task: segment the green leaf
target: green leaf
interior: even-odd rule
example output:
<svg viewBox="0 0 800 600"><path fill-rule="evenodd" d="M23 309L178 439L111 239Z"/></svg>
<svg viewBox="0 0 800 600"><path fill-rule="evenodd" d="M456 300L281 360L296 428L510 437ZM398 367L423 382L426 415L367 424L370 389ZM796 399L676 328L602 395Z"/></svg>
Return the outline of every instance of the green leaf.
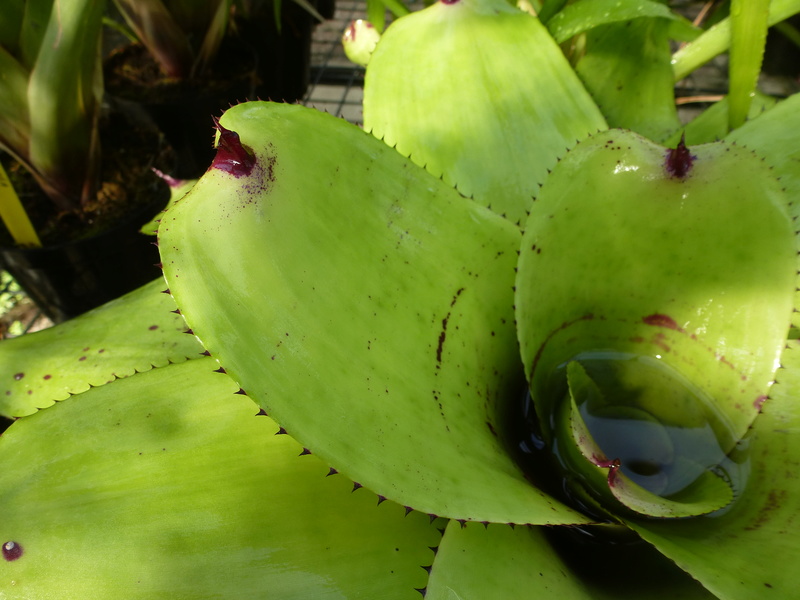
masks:
<svg viewBox="0 0 800 600"><path fill-rule="evenodd" d="M781 367L751 434L738 451L747 458L743 466L749 476L735 503L721 515L667 523L652 521L633 521L628 524L720 598L743 599L772 596L776 598L791 597L796 589L796 573L789 566L800 560L800 541L795 534L795 525L800 517L800 506L795 500L800 492L800 486L796 474L800 468L800 416L797 400L797 390L800 385L800 349L796 340L791 340L781 358Z"/></svg>
<svg viewBox="0 0 800 600"><path fill-rule="evenodd" d="M599 26L647 17L658 17L673 20L685 20L669 9L666 5L652 0L635 0L624 2L617 0L583 0L567 6L547 22L547 27L553 37L558 43L562 43L574 36Z"/></svg>
<svg viewBox="0 0 800 600"><path fill-rule="evenodd" d="M161 218L165 211L179 200L190 191L196 182L196 180L176 180L159 172L160 176L167 181L170 189L170 197L167 204L162 211L158 214L150 221L141 227L140 232L147 235L156 235Z"/></svg>
<svg viewBox="0 0 800 600"><path fill-rule="evenodd" d="M725 97L709 107L686 125L683 131L678 131L663 143L668 146L675 146L680 140L685 133L685 142L690 145L694 145L713 142L725 138L729 131L728 106L728 99ZM748 119L754 119L767 110L773 107L778 103L777 99L756 91L753 97L749 112Z"/></svg>
<svg viewBox="0 0 800 600"><path fill-rule="evenodd" d="M464 519L507 522L584 522L585 517L565 508L527 482L496 433L506 404L525 392L514 330L512 288L520 234L514 225L463 197L370 135L339 119L302 107L256 102L237 105L224 114L221 125L238 132L245 150L256 160L249 174L236 175L214 167L163 217L158 241L169 286L189 325L232 377L293 436L347 476L379 494L423 512ZM229 169L230 133L213 164Z"/></svg>
<svg viewBox="0 0 800 600"><path fill-rule="evenodd" d="M516 313L523 360L540 420L546 424L564 393L563 364L579 358L598 360L600 373L615 363L642 357L653 368L685 382L677 387L707 406L703 413L726 451L747 432L772 382L792 318L797 258L794 231L786 210L787 200L770 169L748 150L731 144L720 143L678 149L669 163L667 150L630 132L609 130L581 143L560 162L539 194L524 234L517 278ZM677 414L672 425L693 428ZM687 169L682 178L673 169L682 165Z"/></svg>
<svg viewBox="0 0 800 600"><path fill-rule="evenodd" d="M228 599L393 598L414 600L427 578L420 566L429 565L440 534L425 515L405 515L403 508L387 502L378 506L375 496L365 490L352 491L352 483L341 477L326 477L329 468L314 456L299 456L303 449L266 416L254 416L258 409L246 398L233 395L238 387L227 377L213 371L217 363L208 358L154 370L92 390L13 424L0 438L0 503L3 507L0 540L21 546L22 555L15 561L3 561L0 597L80 599L224 598Z"/></svg>
<svg viewBox="0 0 800 600"><path fill-rule="evenodd" d="M386 6L382 0L367 0L367 21L373 25L379 34L384 31L386 23ZM367 63L359 63L364 65Z"/></svg>
<svg viewBox="0 0 800 600"><path fill-rule="evenodd" d="M3 109L0 113L0 147L19 159L24 161L28 156L28 143L30 139L30 120L27 101L27 87L29 74L21 64L10 54L4 48L0 47L0 71L3 75L0 79L0 105Z"/></svg>
<svg viewBox="0 0 800 600"><path fill-rule="evenodd" d="M681 518L711 513L729 504L733 498L733 490L717 473L710 471L725 458L713 438L709 444L707 429L695 427L678 428L664 424L666 414L677 414L684 422L688 421L685 412L704 425L705 421L691 402L694 398L680 393L672 380L648 369L635 383L636 387L651 392L651 399L638 394L636 406L624 403L624 388L607 389L608 399L579 362L571 361L566 368L571 401L563 403L562 418L557 424L558 448L573 473L579 473L583 476L578 480L612 513L619 513L619 506L612 499L638 514L658 518ZM641 363L623 363L640 373L643 369Z"/></svg>
<svg viewBox="0 0 800 600"><path fill-rule="evenodd" d="M617 23L596 28L587 33L585 54L576 65L577 72L603 113L610 127L631 129L655 141L662 140L681 126L676 110L672 72L669 33L670 20L662 19L636 19L623 23ZM583 1L573 6L582 6Z"/></svg>
<svg viewBox="0 0 800 600"><path fill-rule="evenodd" d="M0 46L14 53L18 50L18 46L25 10L26 0L5 0L3 7L3 11L0 17Z"/></svg>
<svg viewBox="0 0 800 600"><path fill-rule="evenodd" d="M731 21L729 17L715 25L693 41L680 48L673 56L672 62L674 78L677 82L719 54L729 49L731 42ZM768 23L769 27L788 18L800 11L800 0L771 0L769 8Z"/></svg>
<svg viewBox="0 0 800 600"><path fill-rule="evenodd" d="M512 528L494 525L485 528L473 523L463 527L451 520L437 552L426 594L426 600L481 600L491 598L568 598L572 600L675 600L708 600L714 597L649 546L621 533L618 526L592 526L585 529L528 527Z"/></svg>
<svg viewBox="0 0 800 600"><path fill-rule="evenodd" d="M426 600L473 600L493 598L540 598L563 597L577 600L593 598L589 591L569 570L549 544L541 527L518 527L514 529L500 525L490 525L486 528L474 523L462 528L458 522L450 521L437 552L426 594Z"/></svg>
<svg viewBox="0 0 800 600"><path fill-rule="evenodd" d="M54 0L25 0L25 10L21 27L19 33L19 57L21 64L30 70L34 67L46 33L51 16Z"/></svg>
<svg viewBox="0 0 800 600"><path fill-rule="evenodd" d="M729 75L729 128L732 130L742 125L746 120L758 81L766 42L770 0L732 0L730 17L731 27L731 41Z"/></svg>
<svg viewBox="0 0 800 600"><path fill-rule="evenodd" d="M30 159L44 189L61 209L74 208L79 201L93 193L92 185L95 163L99 156L96 126L102 95L101 32L104 3L93 0L61 0L54 5L36 62L31 72L28 93L31 126Z"/></svg>
<svg viewBox="0 0 800 600"><path fill-rule="evenodd" d="M729 134L725 140L742 145L754 151L765 160L780 181L787 198L797 198L800 193L800 146L797 142L797 133L800 129L800 95L795 94L760 116L751 120ZM788 210L793 220L800 218L800 202L788 202ZM800 325L800 313L795 312L792 323L796 327ZM800 257L798 257L798 267L800 270Z"/></svg>
<svg viewBox="0 0 800 600"><path fill-rule="evenodd" d="M25 416L65 398L122 377L126 377L150 368L201 356L203 349L194 336L185 334L186 326L181 316L174 313L176 306L169 294L159 293L167 287L163 280L155 280L141 288L85 314L51 328L0 342L0 414L11 417Z"/></svg>
<svg viewBox="0 0 800 600"><path fill-rule="evenodd" d="M441 2L397 20L386 31L371 58L365 79L364 106L364 128L467 196L515 222L522 222L541 183L564 150L594 131L607 128L603 118L549 33L537 19L510 6L503 0L463 0L449 4Z"/></svg>

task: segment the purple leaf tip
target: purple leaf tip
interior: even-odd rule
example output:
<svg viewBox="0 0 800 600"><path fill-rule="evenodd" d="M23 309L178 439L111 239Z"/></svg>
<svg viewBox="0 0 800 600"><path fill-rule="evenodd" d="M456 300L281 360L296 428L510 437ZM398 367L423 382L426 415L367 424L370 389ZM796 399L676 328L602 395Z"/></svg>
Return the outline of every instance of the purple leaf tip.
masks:
<svg viewBox="0 0 800 600"><path fill-rule="evenodd" d="M685 133L677 145L675 149L668 149L665 161L665 169L670 176L680 179L684 179L688 174L692 167L694 161L697 157L690 153L688 148L685 144Z"/></svg>
<svg viewBox="0 0 800 600"><path fill-rule="evenodd" d="M220 134L216 155L211 164L211 168L217 168L237 177L246 176L250 174L256 162L255 158L249 150L241 142L239 135L235 132L227 129L222 126L218 119L214 119L215 125Z"/></svg>

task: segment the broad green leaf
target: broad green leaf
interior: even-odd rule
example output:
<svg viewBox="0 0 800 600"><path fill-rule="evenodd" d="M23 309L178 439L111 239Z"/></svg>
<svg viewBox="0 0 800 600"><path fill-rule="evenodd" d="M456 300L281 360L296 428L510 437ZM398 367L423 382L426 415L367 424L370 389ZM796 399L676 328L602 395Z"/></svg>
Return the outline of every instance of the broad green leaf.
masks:
<svg viewBox="0 0 800 600"><path fill-rule="evenodd" d="M725 452L748 431L772 382L791 321L796 282L796 241L781 185L767 166L748 150L723 142L670 151L629 132L615 130L598 134L572 150L558 165L539 194L524 234L517 278L516 311L523 361L540 418L546 423L565 387L562 364L578 358L598 360L598 372L614 374L613 364L640 359L685 383L677 387L705 408L702 412ZM689 423L679 410L665 423L678 427L704 426L701 421Z"/></svg>
<svg viewBox="0 0 800 600"><path fill-rule="evenodd" d="M766 41L770 0L732 0L730 13L731 31L731 41L729 75L729 128L733 130L742 125L749 113L753 95L757 85L762 63Z"/></svg>
<svg viewBox="0 0 800 600"><path fill-rule="evenodd" d="M398 20L387 29L370 60L365 81L364 104L364 128L469 197L518 223L523 221L540 183L566 149L592 132L607 128L604 120L552 37L537 19L514 8L503 0L460 0L453 3L440 2Z"/></svg>
<svg viewBox="0 0 800 600"><path fill-rule="evenodd" d="M299 456L303 449L287 435L275 435L279 428L269 417L256 416L257 408L249 399L234 395L237 387L227 376L214 372L216 362L209 358L152 370L90 391L16 422L0 438L0 502L3 508L0 537L4 545L12 541L23 553L14 561L1 561L0 598L114 599L232 599L273 598L288 599L393 598L414 600L427 578L420 566L429 565L440 534L425 515L405 515L403 508L387 502L378 506L374 495L365 490L352 491L352 483L341 477L326 477L329 468L314 456Z"/></svg>
<svg viewBox="0 0 800 600"><path fill-rule="evenodd" d="M11 417L25 416L65 398L122 377L170 363L200 357L203 349L194 336L185 334L186 326L181 316L174 313L176 306L169 294L160 293L167 287L164 281L159 279L85 314L51 328L0 342L0 414Z"/></svg>
<svg viewBox="0 0 800 600"><path fill-rule="evenodd" d="M232 377L296 439L353 480L390 499L423 512L454 518L505 522L584 522L583 516L565 508L528 483L497 436L505 405L523 393L524 383L515 337L512 288L520 234L514 225L463 197L370 135L334 117L302 107L258 102L237 105L224 114L221 125L236 132L255 161L249 173L229 174L230 131L212 167L162 220L158 235L165 276L188 324Z"/></svg>
<svg viewBox="0 0 800 600"><path fill-rule="evenodd" d="M800 518L800 506L795 500L800 492L800 485L796 474L800 468L800 414L797 401L797 391L800 386L800 349L796 340L791 340L781 358L781 365L767 400L750 436L742 442L739 452L748 458L744 467L750 476L735 503L720 515L666 523L654 521L630 522L632 527L720 598L746 600L765 597L790 598L796 594L797 575L792 567L800 558L800 541L796 534L796 524Z"/></svg>
<svg viewBox="0 0 800 600"><path fill-rule="evenodd" d="M781 101L778 105L729 134L726 140L736 144L740 144L756 152L769 165L780 182L787 198L794 199L800 195L800 147L797 143L797 132L800 128L800 95L796 94L785 100ZM793 200L786 204L791 217L795 223L800 216L800 203ZM796 311L792 315L792 323L794 327L800 326L800 312ZM800 273L800 239L798 239L798 253L797 266ZM795 307L800 306L800 291L796 294Z"/></svg>
<svg viewBox="0 0 800 600"><path fill-rule="evenodd" d="M489 525L487 529L480 525L470 523L465 528L455 521L450 521L437 552L427 589L426 600L475 600L493 598L549 598L562 597L576 600L593 598L580 580L575 577L549 544L542 529L538 527L518 527L513 529L502 525Z"/></svg>
<svg viewBox="0 0 800 600"><path fill-rule="evenodd" d="M713 596L647 545L617 531L619 527L592 527L581 530L562 528L483 526L468 523L465 528L451 520L437 552L426 594L426 600L483 600L491 598L563 598L573 600L676 600L710 600Z"/></svg>
<svg viewBox="0 0 800 600"><path fill-rule="evenodd" d="M562 43L575 35L582 33L599 26L646 17L654 18L658 17L673 20L685 20L673 12L664 4L651 0L636 0L624 2L617 0L583 0L567 6L547 22L547 27L553 37L558 43Z"/></svg>
<svg viewBox="0 0 800 600"><path fill-rule="evenodd" d="M610 126L631 129L655 141L661 141L681 126L675 105L674 84L670 62L670 41L668 37L670 20L648 18L607 25L593 29L586 34L585 54L577 64L576 71L597 103Z"/></svg>

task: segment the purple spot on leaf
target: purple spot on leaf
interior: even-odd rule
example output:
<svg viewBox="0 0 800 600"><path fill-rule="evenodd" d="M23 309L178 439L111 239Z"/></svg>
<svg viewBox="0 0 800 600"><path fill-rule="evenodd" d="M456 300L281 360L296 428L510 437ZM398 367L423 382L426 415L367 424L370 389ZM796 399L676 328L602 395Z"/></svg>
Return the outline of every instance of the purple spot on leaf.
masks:
<svg viewBox="0 0 800 600"><path fill-rule="evenodd" d="M656 313L643 318L643 322L648 325L664 327L678 331L682 330L675 321L675 320L667 315Z"/></svg>
<svg viewBox="0 0 800 600"><path fill-rule="evenodd" d="M24 373L20 372L14 375L14 379L18 381L22 379L24 377Z"/></svg>
<svg viewBox="0 0 800 600"><path fill-rule="evenodd" d="M20 558L23 554L23 550L21 546L17 543L13 541L9 541L3 544L2 549L3 558L8 561L14 561Z"/></svg>

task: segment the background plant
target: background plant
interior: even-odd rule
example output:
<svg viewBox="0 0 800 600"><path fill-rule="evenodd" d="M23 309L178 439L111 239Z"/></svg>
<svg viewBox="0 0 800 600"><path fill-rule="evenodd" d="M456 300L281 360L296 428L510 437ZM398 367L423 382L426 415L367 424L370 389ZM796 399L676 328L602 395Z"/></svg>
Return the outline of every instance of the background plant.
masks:
<svg viewBox="0 0 800 600"><path fill-rule="evenodd" d="M102 97L101 32L104 3L84 0L11 0L4 7L0 22L0 104L0 147L26 167L59 211L74 210L93 195L99 155L97 124ZM13 201L13 195L3 195L4 204Z"/></svg>

